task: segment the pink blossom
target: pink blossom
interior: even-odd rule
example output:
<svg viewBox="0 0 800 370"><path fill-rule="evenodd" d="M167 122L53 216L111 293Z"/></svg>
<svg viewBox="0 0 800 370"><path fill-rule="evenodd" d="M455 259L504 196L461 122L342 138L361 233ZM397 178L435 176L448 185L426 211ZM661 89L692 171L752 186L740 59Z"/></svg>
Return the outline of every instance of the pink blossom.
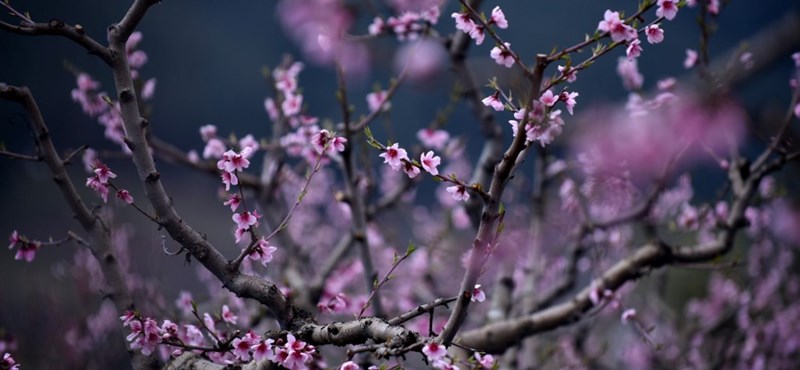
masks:
<svg viewBox="0 0 800 370"><path fill-rule="evenodd" d="M128 190L124 189L120 189L119 191L118 189L116 196L123 201L128 204L132 204L134 201Z"/></svg>
<svg viewBox="0 0 800 370"><path fill-rule="evenodd" d="M563 78L564 78L569 82L575 82L577 78L577 70L571 67L567 66L563 66L559 65L558 67L558 71L562 73Z"/></svg>
<svg viewBox="0 0 800 370"><path fill-rule="evenodd" d="M403 160L408 160L407 153L405 149L399 148L398 143L394 144L386 148L385 152L379 155L380 157L384 158L384 163L388 164L395 171L400 169L403 164Z"/></svg>
<svg viewBox="0 0 800 370"><path fill-rule="evenodd" d="M223 203L224 205L229 206L230 206L232 212L235 212L237 208L238 208L242 201L241 195L237 194L233 194L231 195L230 195L228 200Z"/></svg>
<svg viewBox="0 0 800 370"><path fill-rule="evenodd" d="M10 236L9 239L10 242L9 249L13 249L15 247L19 247L15 255L15 260L24 260L27 262L31 262L35 258L35 254L38 249L41 248L41 243L38 241L30 241L23 237L18 234L15 229Z"/></svg>
<svg viewBox="0 0 800 370"><path fill-rule="evenodd" d="M636 59L631 59L622 57L618 59L617 72L622 79L624 88L631 90L637 90L642 87L644 78L638 69L638 63Z"/></svg>
<svg viewBox="0 0 800 370"><path fill-rule="evenodd" d="M399 73L404 70L409 81L428 83L432 78L437 78L444 68L444 64L448 57L446 50L442 47L440 43L429 38L421 38L411 43L404 43L395 54L394 63L394 69Z"/></svg>
<svg viewBox="0 0 800 370"><path fill-rule="evenodd" d="M471 293L471 301L474 302L481 302L485 301L486 297L485 293L481 288L481 284L476 284L473 289Z"/></svg>
<svg viewBox="0 0 800 370"><path fill-rule="evenodd" d="M794 115L798 118L800 118L800 103L798 103L794 108Z"/></svg>
<svg viewBox="0 0 800 370"><path fill-rule="evenodd" d="M409 161L404 161L403 164L403 170L409 178L413 178L415 177L421 172L419 168Z"/></svg>
<svg viewBox="0 0 800 370"><path fill-rule="evenodd" d="M359 370L361 369L359 365L352 361L348 361L344 363L339 367L339 370Z"/></svg>
<svg viewBox="0 0 800 370"><path fill-rule="evenodd" d="M548 107L550 107L554 106L559 99L558 96L554 96L553 91L549 89L540 95L539 101L543 104Z"/></svg>
<svg viewBox="0 0 800 370"><path fill-rule="evenodd" d="M505 42L503 48L496 46L491 50L490 55L492 59L494 59L497 64L503 65L509 69L515 62L513 55L510 51L510 43Z"/></svg>
<svg viewBox="0 0 800 370"><path fill-rule="evenodd" d="M677 80L673 77L669 77L658 81L657 84L658 89L664 91L672 90L675 86L677 84Z"/></svg>
<svg viewBox="0 0 800 370"><path fill-rule="evenodd" d="M559 95L559 99L565 102L567 110L570 114L571 115L573 115L573 111L575 104L576 106L576 102L575 98L580 95L579 94L578 92L570 92L564 91Z"/></svg>
<svg viewBox="0 0 800 370"><path fill-rule="evenodd" d="M264 107L269 117L272 122L277 122L279 118L279 112L277 106L275 102L272 98L266 98L264 102Z"/></svg>
<svg viewBox="0 0 800 370"><path fill-rule="evenodd" d="M92 79L90 75L86 73L79 73L77 79L77 84L79 91L86 92L90 91L95 90L100 87L100 83Z"/></svg>
<svg viewBox="0 0 800 370"><path fill-rule="evenodd" d="M217 133L217 127L214 125L209 124L207 125L201 126L199 130L203 141L208 141L216 137Z"/></svg>
<svg viewBox="0 0 800 370"><path fill-rule="evenodd" d="M331 297L326 293L316 307L322 312L329 313L336 313L343 312L348 306L348 299L347 295L343 293L339 293Z"/></svg>
<svg viewBox="0 0 800 370"><path fill-rule="evenodd" d="M598 26L598 30L609 33L614 42L625 41L630 41L637 38L636 30L629 26L623 23L619 16L619 12L613 12L610 10L606 10L604 14L604 20L599 22Z"/></svg>
<svg viewBox="0 0 800 370"><path fill-rule="evenodd" d="M277 248L278 247L271 246L267 240L262 237L256 245L254 245L251 252L248 256L251 260L259 261L264 267L273 260L273 255Z"/></svg>
<svg viewBox="0 0 800 370"><path fill-rule="evenodd" d="M476 45L481 45L483 42L485 38L485 31L484 26L480 25L477 25L469 32L469 36L476 41Z"/></svg>
<svg viewBox="0 0 800 370"><path fill-rule="evenodd" d="M266 339L265 341L261 341L251 347L251 351L253 352L253 357L255 361L262 361L266 359L272 360L275 355L272 348L273 339Z"/></svg>
<svg viewBox="0 0 800 370"><path fill-rule="evenodd" d="M96 160L94 168L94 172L101 183L106 184L110 178L115 178L118 176L112 172L109 167L103 164Z"/></svg>
<svg viewBox="0 0 800 370"><path fill-rule="evenodd" d="M684 68L689 69L693 67L696 63L698 59L698 55L696 51L691 49L686 49L686 57L683 63L684 67Z"/></svg>
<svg viewBox="0 0 800 370"><path fill-rule="evenodd" d="M791 55L791 56L794 62L795 66L796 67L800 68L800 52L796 52Z"/></svg>
<svg viewBox="0 0 800 370"><path fill-rule="evenodd" d="M2 361L0 364L3 369L12 370L19 370L20 366L12 357L10 353L4 353Z"/></svg>
<svg viewBox="0 0 800 370"><path fill-rule="evenodd" d="M220 140L216 138L212 138L208 140L208 141L203 151L203 158L207 159L212 158L221 158L226 150L225 144Z"/></svg>
<svg viewBox="0 0 800 370"><path fill-rule="evenodd" d="M450 137L448 132L444 130L436 130L429 128L425 128L417 131L417 137L422 143L425 147L440 150L445 147L445 143L446 144Z"/></svg>
<svg viewBox="0 0 800 370"><path fill-rule="evenodd" d="M303 95L297 95L290 93L286 93L285 98L281 105L282 112L286 116L293 116L299 113L302 107L303 99Z"/></svg>
<svg viewBox="0 0 800 370"><path fill-rule="evenodd" d="M102 182L98 176L95 176L87 178L86 186L96 192L100 195L104 202L108 202L107 201L109 190L108 185Z"/></svg>
<svg viewBox="0 0 800 370"><path fill-rule="evenodd" d="M221 159L217 163L218 169L231 173L238 171L240 172L244 169L249 167L250 163L248 159L253 153L253 147L246 147L239 153L229 150L223 154Z"/></svg>
<svg viewBox="0 0 800 370"><path fill-rule="evenodd" d="M492 369L494 365L495 360L493 356L491 354L481 355L480 353L476 352L475 351L474 356L475 360L483 367L488 369Z"/></svg>
<svg viewBox="0 0 800 370"><path fill-rule="evenodd" d="M624 311L621 316L621 320L623 324L626 324L632 319L636 316L636 310L632 308Z"/></svg>
<svg viewBox="0 0 800 370"><path fill-rule="evenodd" d="M453 199L457 201L467 201L470 196L467 191L466 187L459 185L453 185L455 186L450 186L446 188L447 192L452 194Z"/></svg>
<svg viewBox="0 0 800 370"><path fill-rule="evenodd" d="M660 28L659 24L651 24L646 27L645 32L647 36L647 41L651 44L656 44L661 43L664 39L664 30Z"/></svg>
<svg viewBox="0 0 800 370"><path fill-rule="evenodd" d="M255 225L257 221L257 217L252 213L248 211L245 211L241 213L234 213L232 217L233 221L237 224L238 228L248 230L250 226Z"/></svg>
<svg viewBox="0 0 800 370"><path fill-rule="evenodd" d="M141 91L141 96L142 100L148 100L152 98L154 94L156 85L156 80L155 78L151 78L146 81L143 85Z"/></svg>
<svg viewBox="0 0 800 370"><path fill-rule="evenodd" d="M193 308L192 303L192 296L190 292L186 291L181 291L178 298L176 299L175 304L178 309L180 309L185 316L189 316L192 312Z"/></svg>
<svg viewBox="0 0 800 370"><path fill-rule="evenodd" d="M370 111L374 112L379 110L382 111L388 111L391 106L391 102L387 101L388 95L387 91L381 90L382 91L377 91L367 94L366 98Z"/></svg>
<svg viewBox="0 0 800 370"><path fill-rule="evenodd" d="M482 102L485 106L489 106L491 107L496 111L503 111L504 107L503 102L499 99L499 95L496 91L495 93L483 99L482 98Z"/></svg>
<svg viewBox="0 0 800 370"><path fill-rule="evenodd" d="M250 349L253 344L246 338L235 338L232 342L233 349L233 353L239 360L244 361L250 361Z"/></svg>
<svg viewBox="0 0 800 370"><path fill-rule="evenodd" d="M385 23L384 23L383 19L379 17L375 17L372 23L368 26L368 30L369 34L374 36L378 35L383 32Z"/></svg>
<svg viewBox="0 0 800 370"><path fill-rule="evenodd" d="M441 158L435 155L433 151L428 151L427 153L423 153L420 158L420 162L423 169L429 173L434 176L438 175L438 171L437 167L441 162Z"/></svg>
<svg viewBox="0 0 800 370"><path fill-rule="evenodd" d="M678 12L678 1L674 0L658 0L657 4L658 6L656 12L656 16L665 18L668 20L673 20Z"/></svg>
<svg viewBox="0 0 800 370"><path fill-rule="evenodd" d="M710 14L714 14L715 15L719 14L720 8L720 4L719 0L708 0L707 9Z"/></svg>
<svg viewBox="0 0 800 370"><path fill-rule="evenodd" d="M455 21L456 25L456 29L460 30L465 33L471 33L473 29L474 29L476 25L472 20L469 13L452 13L451 16Z"/></svg>
<svg viewBox="0 0 800 370"><path fill-rule="evenodd" d="M221 314L222 320L230 324L236 324L238 317L234 314L233 314L228 305L223 305L222 308Z"/></svg>
<svg viewBox="0 0 800 370"><path fill-rule="evenodd" d="M641 42L639 39L634 39L636 40L633 40L628 43L628 47L626 49L626 53L628 58L638 58L641 54L642 51Z"/></svg>
<svg viewBox="0 0 800 370"><path fill-rule="evenodd" d="M428 343L423 347L422 351L430 362L434 362L443 359L447 354L447 348L439 343L434 341Z"/></svg>
<svg viewBox="0 0 800 370"><path fill-rule="evenodd" d="M489 22L490 24L495 23L499 28L504 29L508 28L508 23L504 14L500 7L498 6L493 8Z"/></svg>
<svg viewBox="0 0 800 370"><path fill-rule="evenodd" d="M237 185L238 183L238 177L234 174L230 172L223 171L221 174L222 181L225 186L225 190L229 192L231 184L232 185Z"/></svg>
<svg viewBox="0 0 800 370"><path fill-rule="evenodd" d="M260 145L258 141L254 138L252 134L249 134L239 140L239 147L243 149L246 148L251 148L251 153L254 153L260 149Z"/></svg>

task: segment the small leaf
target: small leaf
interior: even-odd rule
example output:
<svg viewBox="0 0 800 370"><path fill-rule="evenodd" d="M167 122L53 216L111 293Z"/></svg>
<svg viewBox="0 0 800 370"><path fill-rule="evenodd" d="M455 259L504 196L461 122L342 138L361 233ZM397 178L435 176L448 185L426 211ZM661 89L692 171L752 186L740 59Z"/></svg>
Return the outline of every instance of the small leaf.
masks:
<svg viewBox="0 0 800 370"><path fill-rule="evenodd" d="M407 256L412 254L417 248L413 241L410 241L406 251L405 254Z"/></svg>

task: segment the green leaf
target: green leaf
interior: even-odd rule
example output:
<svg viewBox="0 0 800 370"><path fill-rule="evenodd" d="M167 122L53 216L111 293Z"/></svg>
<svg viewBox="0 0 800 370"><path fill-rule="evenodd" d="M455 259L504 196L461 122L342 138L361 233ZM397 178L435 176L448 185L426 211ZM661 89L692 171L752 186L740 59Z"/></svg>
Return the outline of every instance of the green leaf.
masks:
<svg viewBox="0 0 800 370"><path fill-rule="evenodd" d="M405 253L406 255L407 256L412 254L417 248L413 241L409 241L409 244Z"/></svg>

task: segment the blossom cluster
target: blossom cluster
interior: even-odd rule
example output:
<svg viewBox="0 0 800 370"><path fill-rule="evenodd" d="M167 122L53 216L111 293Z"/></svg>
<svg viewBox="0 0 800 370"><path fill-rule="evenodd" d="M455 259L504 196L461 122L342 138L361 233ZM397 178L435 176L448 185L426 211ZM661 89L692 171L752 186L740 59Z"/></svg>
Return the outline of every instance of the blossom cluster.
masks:
<svg viewBox="0 0 800 370"><path fill-rule="evenodd" d="M71 96L74 101L80 104L85 114L91 117L97 117L98 122L105 127L105 137L120 145L125 153L130 152L124 140L125 134L118 101L114 103L105 91L98 91L100 84L87 73L82 72L77 74L76 88L71 91ZM142 38L142 32L136 31L131 34L126 44L126 52L133 79L139 79L139 69L147 63L148 58L146 52L136 49ZM156 79L152 78L143 82L138 96L144 101L151 99L155 93Z"/></svg>
<svg viewBox="0 0 800 370"><path fill-rule="evenodd" d="M408 10L404 11L398 16L392 16L385 20L380 17L375 17L368 28L369 34L375 36L385 33L391 33L395 35L399 41L413 41L418 39L426 27L437 24L440 13L440 9L441 5L435 4L420 11L412 11Z"/></svg>
<svg viewBox="0 0 800 370"><path fill-rule="evenodd" d="M165 318L160 326L155 319L143 317L133 311L126 311L120 319L130 332L127 336L131 349L146 355L153 354L159 345L168 349L169 356L178 356L187 350L206 354L210 359L218 363L227 365L245 363L252 359L256 361L269 360L290 369L297 370L307 369L316 351L315 347L295 338L294 334L288 333L285 341L279 339L277 344L272 338L263 338L251 330L240 337L226 340L229 334L216 328L218 323L233 324L237 323L237 318L225 304L217 321L209 314L205 312L200 326L189 324L179 324ZM209 340L215 341L217 345L210 345ZM227 347L221 344L229 343Z"/></svg>

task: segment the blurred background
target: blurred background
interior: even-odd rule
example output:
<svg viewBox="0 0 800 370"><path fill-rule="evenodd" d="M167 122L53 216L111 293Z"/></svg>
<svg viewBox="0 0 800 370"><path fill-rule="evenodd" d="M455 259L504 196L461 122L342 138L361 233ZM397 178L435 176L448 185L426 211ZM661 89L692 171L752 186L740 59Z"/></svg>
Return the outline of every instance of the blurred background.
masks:
<svg viewBox="0 0 800 370"><path fill-rule="evenodd" d="M263 68L277 66L286 55L307 60L281 23L273 1L175 1L165 1L152 7L139 27L144 37L138 48L148 53L148 63L139 71L144 79L157 78L155 97L149 103L153 134L184 150L204 148L197 129L206 124L217 124L220 134L268 136L271 124L262 104L272 91L262 74ZM32 263L14 261L13 252L2 248L0 259L0 338L11 333L17 340L16 358L29 369L57 363L69 325L61 317L78 317L97 310L101 299L75 290L68 273L76 245L68 244L40 250ZM102 84L100 91L113 92L112 75L103 63L66 39L50 36L28 37L0 31L0 83L30 86L62 154L85 144L103 152L118 151L119 147L104 138L103 129L69 97L75 85L75 71L86 71ZM634 13L638 2L630 0L598 1L531 1L485 2L484 11L501 4L511 26L500 34L529 62L534 55L574 44L593 33L607 8ZM37 240L62 239L68 230L81 231L54 185L44 164L15 161L4 157L0 159L0 235L9 235L14 230ZM230 214L219 207L217 179L159 161L162 178L186 221L207 234L212 242L230 248L222 253L236 253L230 239ZM780 48L770 55L754 54L757 66L733 91L757 125L783 115L790 97L788 79L794 66L789 55L800 48L797 39L776 40ZM136 214L116 206L115 217L132 225L130 242L133 270L159 284L170 305L179 290L203 291L193 268L178 257L166 258L161 251L161 232ZM453 77L446 64L430 79L405 83L397 93L386 121L393 123L387 134L379 124L376 133L404 143L414 140L417 130L427 125L450 99ZM710 45L711 59L718 60L737 47L758 47L744 43L750 36L800 12L800 4L790 0L735 0L725 6ZM693 10L681 10L674 21L662 23L666 40L658 45L646 45L638 66L645 77L645 90L654 89L657 80L669 77L692 79L682 66L686 48L697 49L700 36ZM104 42L106 27L123 16L130 2L77 0L68 2L14 0L10 4L42 23L54 19L82 25L89 35ZM576 113L595 105L624 103L628 95L616 73L616 59L623 51L616 51L582 73L570 89L580 92ZM365 97L378 82L385 88L396 73L393 62L397 49L404 45L389 37L369 41L369 66L348 80L350 100L359 115L367 111ZM331 67L308 62L299 79L309 114L339 122L340 110L335 98L336 76ZM36 153L23 108L0 100L0 143L9 151L26 154ZM467 105L459 102L445 127L450 133L466 138L468 155L476 160L482 144L478 124ZM514 76L488 58L491 40L470 50L470 63L481 85L494 75L513 80ZM357 18L351 34L365 34L373 15L364 11L368 2L385 18L395 14L382 2L345 1ZM130 163L122 156L107 161L135 198L144 198ZM455 31L450 13L458 10L457 1L447 1L436 29L443 36ZM70 169L74 182L81 186L86 176L78 161ZM99 197L81 188L89 201L99 202ZM796 165L784 172L797 173ZM702 188L702 176L694 181ZM4 14L3 21L16 22ZM498 115L499 123L509 119Z"/></svg>

